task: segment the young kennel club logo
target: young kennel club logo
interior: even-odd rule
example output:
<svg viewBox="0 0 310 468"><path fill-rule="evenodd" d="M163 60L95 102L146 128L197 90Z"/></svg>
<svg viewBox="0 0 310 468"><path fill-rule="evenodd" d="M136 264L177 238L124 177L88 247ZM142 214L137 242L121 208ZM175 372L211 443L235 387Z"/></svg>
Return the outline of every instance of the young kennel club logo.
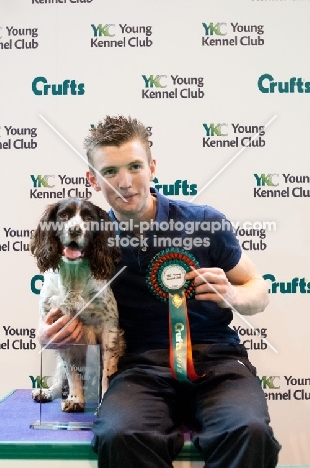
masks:
<svg viewBox="0 0 310 468"><path fill-rule="evenodd" d="M93 0L67 0L69 1L65 0L32 0L32 4L64 4L69 3L76 4L82 4L86 3L87 4L92 3Z"/></svg>
<svg viewBox="0 0 310 468"><path fill-rule="evenodd" d="M272 375L274 376L261 376L263 377L256 376L264 392L266 400L295 400L299 401L304 400L310 400L310 391L309 393L310 378L299 377L294 377L291 375L278 376ZM282 391L276 391L280 389Z"/></svg>
<svg viewBox="0 0 310 468"><path fill-rule="evenodd" d="M29 252L29 237L33 234L34 230L28 229L18 229L10 227L2 227L5 235L5 243L0 243L0 252L6 252L10 251L15 252Z"/></svg>
<svg viewBox="0 0 310 468"><path fill-rule="evenodd" d="M216 124L212 123L208 124L203 124L203 126L206 132L206 135L209 137L218 136L216 137L226 136L229 134L227 133L223 133L222 131L222 127L227 127L229 126L225 123L219 124L221 123Z"/></svg>
<svg viewBox="0 0 310 468"><path fill-rule="evenodd" d="M262 174L259 176L258 174L254 174L254 176L256 180L256 185L259 186L266 186L264 185L271 186L277 186L280 184L274 182L274 179L279 177L279 174L273 174L269 173L271 174Z"/></svg>
<svg viewBox="0 0 310 468"><path fill-rule="evenodd" d="M40 175L34 176L36 175L30 175L31 179L33 183L33 187L36 188L40 188L42 187L47 188L51 188L55 186L55 184L51 185L49 185L49 179L51 178L55 178L55 175Z"/></svg>
<svg viewBox="0 0 310 468"><path fill-rule="evenodd" d="M93 27L94 37L99 37L103 36L108 37L113 37L116 35L111 32L110 33L110 28L115 28L115 24L105 24L103 27L101 23L97 26L96 26L93 24L91 24L92 29Z"/></svg>
<svg viewBox="0 0 310 468"><path fill-rule="evenodd" d="M253 25L235 23L215 22L207 23L203 22L202 25L204 32L204 36L202 36L202 46L236 46L240 45L245 46L260 46L264 45L264 39L261 37L264 33L264 25L251 24Z"/></svg>
<svg viewBox="0 0 310 468"><path fill-rule="evenodd" d="M241 342L247 350L267 350L267 343L265 339L267 338L267 328L244 328L240 326L233 326L233 328L238 334Z"/></svg>
<svg viewBox="0 0 310 468"><path fill-rule="evenodd" d="M13 26L7 26L4 28L0 28L8 35L4 36L6 39L5 41L1 35L0 37L1 41L0 42L0 50L15 49L19 50L30 49L37 49L39 46L39 41L35 40L38 36L38 28L17 28Z"/></svg>
<svg viewBox="0 0 310 468"><path fill-rule="evenodd" d="M148 88L154 88L152 87L159 88L165 88L168 86L160 81L164 79L162 78L167 78L167 75L155 75L157 76L150 75L148 78L146 75L142 75L142 77L145 83L145 87Z"/></svg>
<svg viewBox="0 0 310 468"><path fill-rule="evenodd" d="M30 189L30 199L49 198L61 199L73 197L82 198L91 198L92 194L89 188L91 187L86 177L80 176L59 175L35 175L31 174L30 177L32 182L33 188ZM54 191L48 190L55 187L57 184L59 188Z"/></svg>
<svg viewBox="0 0 310 468"><path fill-rule="evenodd" d="M204 86L204 77L200 76L191 76L187 77L180 75L166 75L153 74L149 75L142 75L144 87L142 89L142 99L176 99L179 97L185 99L203 98L206 95L202 89Z"/></svg>
<svg viewBox="0 0 310 468"><path fill-rule="evenodd" d="M284 174L271 173L267 174L263 173L264 174L254 174L256 181L256 185L254 188L254 197L260 198L273 197L283 197L306 198L310 197L310 188L304 188L304 186L299 184L306 184L306 187L308 187L310 182L310 176L306 175L302 175ZM285 188L281 189L277 189L273 188L280 185L278 181L281 176L282 185L286 184ZM264 186L271 187L271 188L265 189Z"/></svg>
<svg viewBox="0 0 310 468"><path fill-rule="evenodd" d="M202 25L205 31L205 35L209 36L215 34L213 35L225 36L227 33L227 23L219 23L213 24L213 22L212 22L208 24L204 23L202 23Z"/></svg>
<svg viewBox="0 0 310 468"><path fill-rule="evenodd" d="M152 34L152 26L148 25L131 25L126 23L122 24L107 23L107 24L100 23L98 24L91 24L92 31L91 46L93 48L111 48L122 48L127 46L135 48L144 47L152 47L153 41L149 38Z"/></svg>
<svg viewBox="0 0 310 468"><path fill-rule="evenodd" d="M4 332L5 336L5 341L0 342L0 350L32 350L36 349L36 344L34 340L35 336L35 328L15 328L8 325L3 325L2 328Z"/></svg>
<svg viewBox="0 0 310 468"><path fill-rule="evenodd" d="M30 379L32 384L32 389L41 388L43 388L48 389L49 387L47 380L52 376L39 376L33 377L35 376L29 376Z"/></svg>
<svg viewBox="0 0 310 468"><path fill-rule="evenodd" d="M13 149L29 149L33 150L37 148L38 144L36 141L37 135L37 127L15 127L11 125L5 125L2 127L6 133L2 134L7 138L4 140L0 141L0 150Z"/></svg>
<svg viewBox="0 0 310 468"><path fill-rule="evenodd" d="M264 126L252 125L241 125L238 123L232 123L229 125L226 123L219 123L209 122L202 124L205 132L203 139L203 147L211 148L220 147L264 147L266 143L262 137L265 133L264 130ZM228 138L229 133L234 135L234 138L229 137ZM251 136L245 136L245 134L249 134ZM223 137L228 137L224 139Z"/></svg>
<svg viewBox="0 0 310 468"><path fill-rule="evenodd" d="M280 387L278 379L280 379L280 377L278 376L263 376L261 377L257 376L257 378L260 383L262 387L262 389L271 389L271 390L275 389L279 389Z"/></svg>

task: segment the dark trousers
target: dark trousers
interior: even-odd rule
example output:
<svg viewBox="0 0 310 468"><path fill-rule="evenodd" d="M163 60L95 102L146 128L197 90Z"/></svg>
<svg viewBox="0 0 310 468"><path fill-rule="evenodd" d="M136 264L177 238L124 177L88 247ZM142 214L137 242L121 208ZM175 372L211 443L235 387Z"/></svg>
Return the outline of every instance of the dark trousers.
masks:
<svg viewBox="0 0 310 468"><path fill-rule="evenodd" d="M183 446L183 425L191 429L193 443L203 453L206 468L276 468L280 446L273 436L264 394L255 375L255 368L248 362L246 349L241 345L196 345L193 351L196 371L199 375L206 374L196 383L177 382L172 376L168 364L168 353L162 350L152 351L137 355L130 355L121 359L119 372L111 379L110 386L103 399L97 419L94 425L93 449L98 453L98 468L171 468L173 461Z"/></svg>

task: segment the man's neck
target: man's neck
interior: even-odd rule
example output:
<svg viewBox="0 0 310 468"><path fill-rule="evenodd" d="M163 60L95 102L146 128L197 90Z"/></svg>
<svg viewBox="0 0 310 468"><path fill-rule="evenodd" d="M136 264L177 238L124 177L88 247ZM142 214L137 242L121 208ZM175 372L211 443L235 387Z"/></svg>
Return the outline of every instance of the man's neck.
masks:
<svg viewBox="0 0 310 468"><path fill-rule="evenodd" d="M134 229L135 234L140 234L140 230L139 225L142 222L146 222L150 223L151 221L155 219L156 215L157 207L157 197L152 195L150 201L150 205L149 209L142 213L127 213L129 214L120 213L114 210L112 210L116 219L120 222L126 222L129 224L131 220L132 225L137 225L137 229Z"/></svg>

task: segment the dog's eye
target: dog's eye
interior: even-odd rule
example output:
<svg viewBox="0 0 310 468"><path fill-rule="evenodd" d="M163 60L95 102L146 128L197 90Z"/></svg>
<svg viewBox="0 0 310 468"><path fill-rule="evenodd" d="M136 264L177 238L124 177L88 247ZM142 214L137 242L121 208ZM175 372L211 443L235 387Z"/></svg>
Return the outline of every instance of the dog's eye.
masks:
<svg viewBox="0 0 310 468"><path fill-rule="evenodd" d="M90 221L94 220L94 217L90 215L85 215L84 218L85 221Z"/></svg>
<svg viewBox="0 0 310 468"><path fill-rule="evenodd" d="M59 212L58 217L63 220L67 220L68 218L68 217L67 213L60 213Z"/></svg>

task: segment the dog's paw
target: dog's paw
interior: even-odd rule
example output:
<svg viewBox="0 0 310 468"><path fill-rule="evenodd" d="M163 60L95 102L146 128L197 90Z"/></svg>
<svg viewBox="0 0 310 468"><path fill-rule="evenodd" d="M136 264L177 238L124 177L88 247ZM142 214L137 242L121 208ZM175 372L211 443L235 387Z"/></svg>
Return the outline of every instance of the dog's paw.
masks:
<svg viewBox="0 0 310 468"><path fill-rule="evenodd" d="M69 395L67 399L63 401L62 402L61 407L62 411L67 412L83 412L84 410L85 404L84 400L82 400L79 398L73 395Z"/></svg>
<svg viewBox="0 0 310 468"><path fill-rule="evenodd" d="M50 389L34 389L36 390L32 390L32 399L37 402L42 403L51 402L53 398L52 397L52 393Z"/></svg>

